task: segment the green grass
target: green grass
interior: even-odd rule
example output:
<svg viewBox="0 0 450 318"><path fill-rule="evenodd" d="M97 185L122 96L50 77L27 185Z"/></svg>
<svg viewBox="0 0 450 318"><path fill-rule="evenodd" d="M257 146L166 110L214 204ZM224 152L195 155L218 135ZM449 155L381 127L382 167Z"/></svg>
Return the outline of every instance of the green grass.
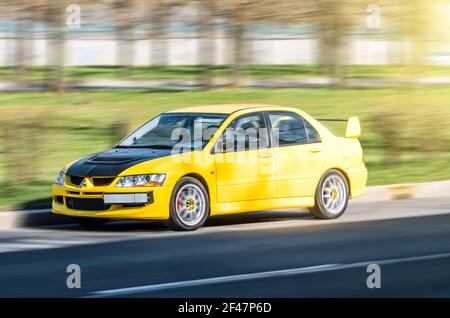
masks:
<svg viewBox="0 0 450 318"><path fill-rule="evenodd" d="M346 118L357 114L362 120L363 135L361 139L366 155L370 185L416 182L450 179L450 88L391 89L249 89L171 92L157 91L92 91L61 94L33 92L27 93L0 93L0 124L9 123L13 128L13 141L19 143L22 130L15 128L19 123L25 123L32 117L43 126L31 134L35 138L34 143L17 145L21 160L14 173L25 175L31 170L35 177L35 181L18 183L12 186L5 173L8 168L5 152L4 126L0 126L0 203L2 209L30 206L30 202L48 197L53 179L64 164L95 152L107 149L120 137L112 137L110 127L113 123L126 122L130 131L156 114L175 108L201 104L242 103L267 103L298 107L317 117L331 117ZM403 115L394 120L395 129L401 130L401 145L403 149L398 163L394 164L387 160L385 147L372 119L380 111L394 112ZM341 134L346 124L337 124L330 128ZM440 145L431 154L426 148L435 141ZM28 166L31 161L37 164Z"/></svg>
<svg viewBox="0 0 450 318"><path fill-rule="evenodd" d="M312 77L321 77L325 76L318 66L312 65L252 65L244 68L243 73L244 77L257 79L290 79ZM198 66L175 66L151 67L137 66L130 69L130 73L126 78L134 80L193 80L199 77L202 69ZM70 67L66 69L66 79L74 81L110 79L124 79L122 69L116 66L81 66L79 67ZM346 66L347 77L352 78L363 78L367 79L404 77L406 71L404 66L396 65L375 66L361 65ZM433 66L430 65L421 67L423 76L446 77L450 77L450 66ZM31 81L40 81L44 80L50 76L50 69L46 67L34 67L28 71L27 77ZM214 66L212 71L214 78L227 78L230 74L230 70L229 66ZM0 70L0 80L7 80L14 79L15 75L14 68L8 67L2 67Z"/></svg>

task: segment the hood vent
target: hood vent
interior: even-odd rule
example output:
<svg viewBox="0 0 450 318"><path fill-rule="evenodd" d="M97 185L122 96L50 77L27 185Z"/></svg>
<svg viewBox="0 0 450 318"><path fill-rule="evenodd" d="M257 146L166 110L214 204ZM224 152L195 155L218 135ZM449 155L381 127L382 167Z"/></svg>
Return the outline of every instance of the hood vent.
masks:
<svg viewBox="0 0 450 318"><path fill-rule="evenodd" d="M75 185L78 186L80 186L84 179L84 177L72 176L70 176L70 182Z"/></svg>
<svg viewBox="0 0 450 318"><path fill-rule="evenodd" d="M97 163L106 163L117 164L130 162L139 159L135 157L118 157L110 156L112 157L101 156L97 156L88 160L88 162Z"/></svg>

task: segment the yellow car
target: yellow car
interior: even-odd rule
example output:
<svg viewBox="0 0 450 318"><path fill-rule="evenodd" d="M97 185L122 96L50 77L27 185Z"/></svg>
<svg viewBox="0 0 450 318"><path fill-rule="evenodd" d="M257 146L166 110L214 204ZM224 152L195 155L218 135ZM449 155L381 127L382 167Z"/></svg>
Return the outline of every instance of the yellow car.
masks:
<svg viewBox="0 0 450 318"><path fill-rule="evenodd" d="M333 219L342 215L347 208L348 200L364 194L366 189L367 173L362 149L358 138L360 134L360 123L358 117L351 117L348 121L345 137L336 136L317 120L299 109L279 106L263 105L219 105L185 108L161 114L147 122L117 144L113 149L88 156L65 166L56 179L52 189L53 200L52 209L53 213L71 216L82 224L100 223L109 219L117 218L155 220L163 221L173 230L194 230L202 226L209 215L219 215L282 208L308 208L314 217L322 219Z"/></svg>

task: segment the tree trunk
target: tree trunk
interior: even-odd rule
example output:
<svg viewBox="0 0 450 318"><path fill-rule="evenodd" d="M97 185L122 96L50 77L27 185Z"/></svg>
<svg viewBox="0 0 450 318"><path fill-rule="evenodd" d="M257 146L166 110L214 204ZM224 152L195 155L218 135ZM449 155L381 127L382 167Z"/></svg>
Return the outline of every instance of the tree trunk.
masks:
<svg viewBox="0 0 450 318"><path fill-rule="evenodd" d="M167 65L168 50L167 45L166 28L165 24L166 20L166 16L168 13L166 8L160 8L155 14L153 20L151 36L151 45L150 49L151 59L151 64L158 67Z"/></svg>
<svg viewBox="0 0 450 318"><path fill-rule="evenodd" d="M62 92L64 89L64 77L65 55L65 40L66 36L65 32L66 26L66 0L62 0L60 1L56 1L49 4L46 14L46 19L51 27L51 32L49 42L50 71L49 74L49 88L55 91Z"/></svg>
<svg viewBox="0 0 450 318"><path fill-rule="evenodd" d="M410 18L406 20L407 25L405 35L409 38L411 59L409 64L407 77L411 84L417 84L420 79L424 76L424 71L427 53L426 38L428 29L427 12L427 6L425 1L421 0L414 0L409 3L410 8L408 14Z"/></svg>
<svg viewBox="0 0 450 318"><path fill-rule="evenodd" d="M403 3L399 11L398 16L395 17L399 24L397 27L400 32L397 38L402 44L401 65L402 63L402 80L404 88L408 89L413 88L418 84L418 80L424 75L424 71L426 60L427 47L426 44L427 34L429 30L429 19L426 2L422 0L411 0L411 1Z"/></svg>
<svg viewBox="0 0 450 318"><path fill-rule="evenodd" d="M330 76L331 72L332 74L331 67L332 63L331 62L331 56L330 52L331 48L330 39L330 33L328 29L325 25L320 25L318 35L318 43L317 64L321 75Z"/></svg>
<svg viewBox="0 0 450 318"><path fill-rule="evenodd" d="M343 9L338 1L320 3L318 14L319 44L318 62L321 73L329 77L332 81L332 86L338 87L342 87L346 85L345 66L347 59L345 37L345 33L347 24L345 12L341 12Z"/></svg>
<svg viewBox="0 0 450 318"><path fill-rule="evenodd" d="M21 85L26 85L27 81L27 75L28 53L28 35L29 23L25 17L20 17L16 24L16 39L15 43L16 47L15 49L16 53L15 55L16 59L15 63L16 73L15 77L18 84ZM24 12L20 14L25 14Z"/></svg>
<svg viewBox="0 0 450 318"><path fill-rule="evenodd" d="M64 91L64 77L65 55L65 32L61 27L55 34L55 52L54 77L54 86L57 91Z"/></svg>
<svg viewBox="0 0 450 318"><path fill-rule="evenodd" d="M202 87L209 89L213 86L213 75L212 70L214 62L215 53L214 52L215 48L214 23L214 8L212 0L203 0L199 3L203 4L203 9L200 14L200 23L201 28L199 40L199 49L197 52L199 58L200 74L200 82Z"/></svg>
<svg viewBox="0 0 450 318"><path fill-rule="evenodd" d="M345 36L343 32L338 28L335 33L335 39L334 37L335 47L335 52L333 62L333 73L332 75L334 83L334 86L339 87L346 87L346 72L345 72L347 60L346 57L346 51Z"/></svg>
<svg viewBox="0 0 450 318"><path fill-rule="evenodd" d="M118 26L116 32L116 39L118 47L116 51L116 61L120 68L119 76L123 78L129 78L132 74L132 69L134 54L134 36L132 28L129 24L126 23Z"/></svg>
<svg viewBox="0 0 450 318"><path fill-rule="evenodd" d="M118 74L120 78L126 78L131 75L134 56L134 40L132 11L133 9L132 4L124 0L120 0L114 3L115 13L115 19L116 23L115 28L115 37L117 45L116 50L116 64L119 68L119 72Z"/></svg>
<svg viewBox="0 0 450 318"><path fill-rule="evenodd" d="M233 54L232 67L231 65L232 71L232 76L231 80L232 82L232 86L239 87L241 84L242 67L243 55L243 34L244 29L240 23L236 23L233 27L232 33L233 43Z"/></svg>
<svg viewBox="0 0 450 318"><path fill-rule="evenodd" d="M52 38L50 39L51 47L50 51L51 71L50 88L61 93L64 89L64 78L65 56L65 40L66 36L65 31L66 24L65 17L65 1L57 1L52 6L50 13L49 19L52 25Z"/></svg>

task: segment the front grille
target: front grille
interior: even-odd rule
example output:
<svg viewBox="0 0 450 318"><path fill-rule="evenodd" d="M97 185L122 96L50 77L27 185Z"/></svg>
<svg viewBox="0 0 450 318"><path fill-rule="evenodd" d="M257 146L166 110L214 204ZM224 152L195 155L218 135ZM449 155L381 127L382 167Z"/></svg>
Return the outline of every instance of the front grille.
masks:
<svg viewBox="0 0 450 318"><path fill-rule="evenodd" d="M70 176L70 182L75 185L80 186L84 179L84 177Z"/></svg>
<svg viewBox="0 0 450 318"><path fill-rule="evenodd" d="M111 184L114 180L116 178L112 177L108 177L104 178L92 178L94 186L107 186Z"/></svg>
<svg viewBox="0 0 450 318"><path fill-rule="evenodd" d="M77 210L96 211L102 211L107 210L109 209L111 205L105 205L103 201L103 199L91 198L78 198L66 197L66 204L68 208Z"/></svg>

